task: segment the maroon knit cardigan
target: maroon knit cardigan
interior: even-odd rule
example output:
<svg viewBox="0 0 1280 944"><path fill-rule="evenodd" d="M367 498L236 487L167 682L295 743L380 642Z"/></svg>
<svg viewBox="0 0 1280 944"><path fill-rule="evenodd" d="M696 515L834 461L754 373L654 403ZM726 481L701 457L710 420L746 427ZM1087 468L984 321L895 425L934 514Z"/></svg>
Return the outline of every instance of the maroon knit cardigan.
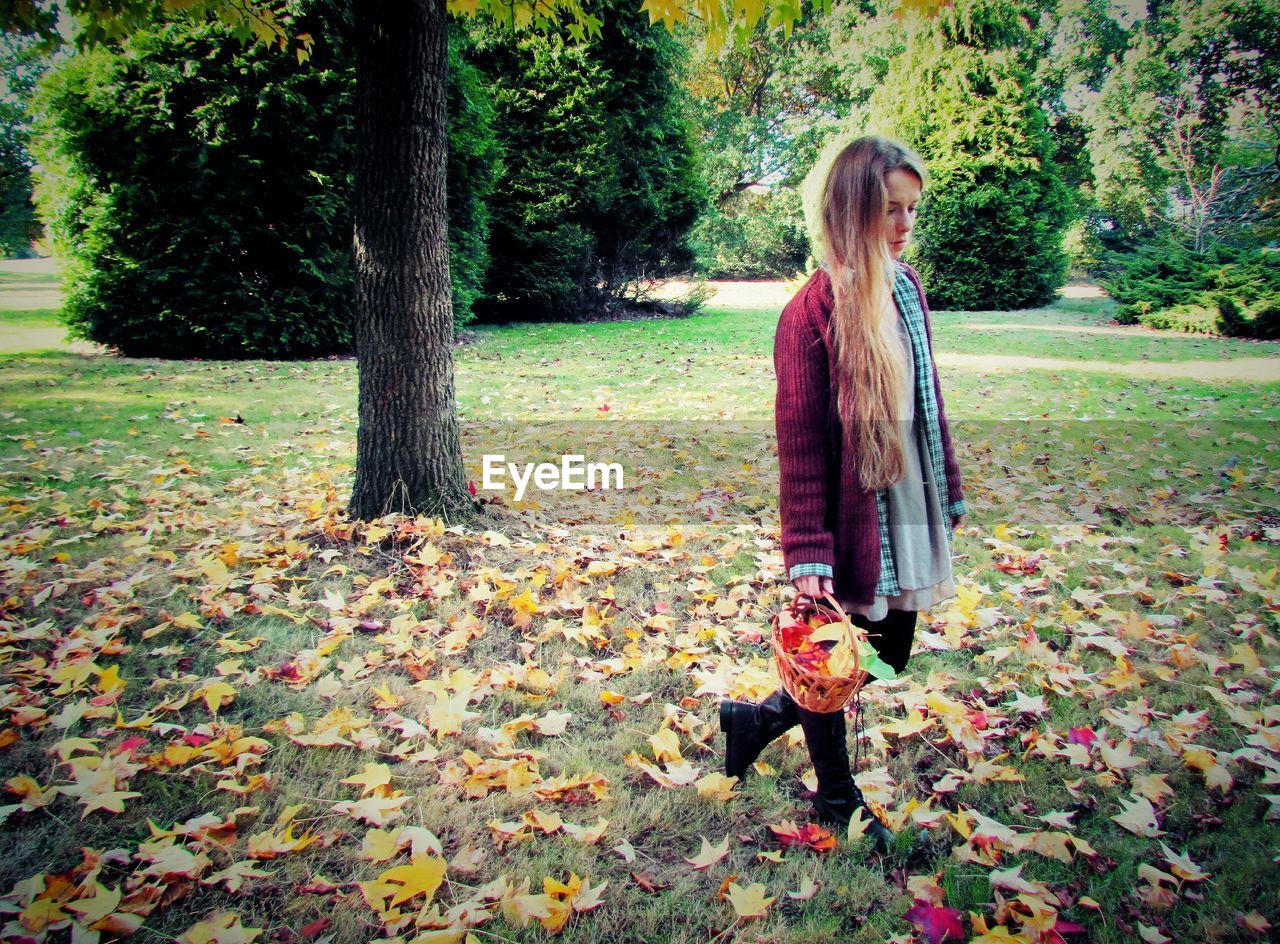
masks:
<svg viewBox="0 0 1280 944"><path fill-rule="evenodd" d="M863 489L857 482L858 457L844 448L836 404L828 380L835 367L828 330L835 299L829 275L819 268L782 311L775 337L774 361L777 384L775 414L780 472L781 543L786 571L796 564L817 563L833 567L835 596L842 601L868 605L873 602L880 573L880 529L874 490ZM935 364L934 381L950 501L958 501L962 494L960 472L954 454ZM919 291L932 360L932 334L928 307L917 271L900 262Z"/></svg>

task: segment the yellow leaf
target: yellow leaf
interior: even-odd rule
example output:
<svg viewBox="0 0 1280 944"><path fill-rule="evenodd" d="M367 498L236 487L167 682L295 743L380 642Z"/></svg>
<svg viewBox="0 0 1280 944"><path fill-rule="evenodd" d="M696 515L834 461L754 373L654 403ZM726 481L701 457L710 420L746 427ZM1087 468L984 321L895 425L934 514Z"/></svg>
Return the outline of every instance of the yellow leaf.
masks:
<svg viewBox="0 0 1280 944"><path fill-rule="evenodd" d="M1209 873L1205 872L1191 860L1188 853L1176 854L1165 844L1161 842L1161 850L1166 861L1170 864L1173 874L1186 881L1196 882L1205 880L1209 877Z"/></svg>
<svg viewBox="0 0 1280 944"><path fill-rule="evenodd" d="M1252 673L1260 667L1260 661L1254 649L1246 643L1239 643L1232 646L1232 655L1227 661L1232 664L1238 665L1247 673Z"/></svg>
<svg viewBox="0 0 1280 944"><path fill-rule="evenodd" d="M355 802L341 801L332 807L333 811L344 813L368 825L380 827L401 816L400 808L411 799L408 795L391 797L370 796Z"/></svg>
<svg viewBox="0 0 1280 944"><path fill-rule="evenodd" d="M191 630L197 630L201 629L203 624L198 616L190 612L186 612L172 619L173 625L179 628Z"/></svg>
<svg viewBox="0 0 1280 944"><path fill-rule="evenodd" d="M123 813L123 805L125 800L141 796L143 794L132 791L107 791L100 793L92 794L81 798L84 805L84 810L81 817L82 820L92 811L99 809L114 813Z"/></svg>
<svg viewBox="0 0 1280 944"><path fill-rule="evenodd" d="M700 796L726 802L738 795L734 790L738 783L738 777L726 777L723 773L714 772L704 776L695 783L695 788Z"/></svg>
<svg viewBox="0 0 1280 944"><path fill-rule="evenodd" d="M692 858L686 858L685 861L692 865L696 870L702 870L718 862L728 854L730 837L727 835L720 843L714 846L704 837L701 837L701 849L698 855Z"/></svg>
<svg viewBox="0 0 1280 944"><path fill-rule="evenodd" d="M650 736L648 740L655 758L658 762L682 760L678 736L674 730L669 728L663 728L655 734Z"/></svg>
<svg viewBox="0 0 1280 944"><path fill-rule="evenodd" d="M539 604L532 595L532 589L527 589L518 596L511 598L509 605L513 611L532 615L540 612L541 608Z"/></svg>
<svg viewBox="0 0 1280 944"><path fill-rule="evenodd" d="M88 926L116 911L122 898L122 890L107 888L94 881L92 885L94 892L93 896L82 898L69 903L65 907L69 910L78 913L82 924Z"/></svg>
<svg viewBox="0 0 1280 944"><path fill-rule="evenodd" d="M554 833L564 825L561 817L553 811L547 812L536 810L528 810L522 816L523 821L546 834Z"/></svg>
<svg viewBox="0 0 1280 944"><path fill-rule="evenodd" d="M1147 797L1137 797L1129 801L1124 801L1124 811L1120 814L1114 815L1110 818L1127 830L1137 835L1149 838L1165 834L1158 827L1155 811Z"/></svg>
<svg viewBox="0 0 1280 944"><path fill-rule="evenodd" d="M1016 935L1011 932L1003 925L997 925L989 929L985 929L978 937L971 938L969 944L1024 944L1029 939L1021 935Z"/></svg>
<svg viewBox="0 0 1280 944"><path fill-rule="evenodd" d="M562 827L565 834L578 841L591 845L600 841L608 827L610 821L598 816L596 823L590 826L582 826L565 822Z"/></svg>
<svg viewBox="0 0 1280 944"><path fill-rule="evenodd" d="M374 827L368 830L363 838L360 857L375 862L383 862L392 858L399 852L402 829L386 830Z"/></svg>
<svg viewBox="0 0 1280 944"><path fill-rule="evenodd" d="M534 919L541 920L550 917L553 900L550 895L519 893L505 895L501 901L502 915L507 922L517 927L524 928ZM528 887L526 879L525 890Z"/></svg>
<svg viewBox="0 0 1280 944"><path fill-rule="evenodd" d="M391 783L391 774L388 765L377 763L366 763L364 769L360 774L341 780L340 783L363 787L360 794L363 796Z"/></svg>
<svg viewBox="0 0 1280 944"><path fill-rule="evenodd" d="M919 733L933 726L936 722L934 718L925 718L918 709L913 709L905 719L880 726L881 733L903 737L909 737Z"/></svg>
<svg viewBox="0 0 1280 944"><path fill-rule="evenodd" d="M211 714L216 715L225 702L229 704L236 697L236 691L230 684L220 681L214 681L202 687L195 693L197 697L202 697L205 701Z"/></svg>
<svg viewBox="0 0 1280 944"><path fill-rule="evenodd" d="M766 886L759 883L752 884L744 887L733 881L728 887L726 896L737 914L741 918L763 917L775 898L766 896Z"/></svg>
<svg viewBox="0 0 1280 944"><path fill-rule="evenodd" d="M567 723L572 716L572 712L558 712L552 711L533 722L533 728L540 734L546 736L556 736L564 733L567 727Z"/></svg>
<svg viewBox="0 0 1280 944"><path fill-rule="evenodd" d="M816 894L820 887L812 878L807 875L802 878L800 890L796 892L788 892L787 896L794 900L807 900L812 898Z"/></svg>
<svg viewBox="0 0 1280 944"><path fill-rule="evenodd" d="M50 925L60 922L65 922L69 917L62 909L64 903L50 898L36 898L27 905L18 915L18 921L25 928L35 933L43 933Z"/></svg>
<svg viewBox="0 0 1280 944"><path fill-rule="evenodd" d="M241 925L241 918L233 913L223 912L215 914L193 926L177 940L182 944L250 944L263 934L260 929L246 928Z"/></svg>
<svg viewBox="0 0 1280 944"><path fill-rule="evenodd" d="M1061 832L1037 832L1029 836L1028 849L1042 856L1054 858L1065 863L1070 864L1073 860L1070 844L1073 837Z"/></svg>
<svg viewBox="0 0 1280 944"><path fill-rule="evenodd" d="M427 855L413 858L410 864L393 868L378 876L379 882L396 884L400 886L389 904L393 907L419 895L425 895L424 905L430 902L443 879L446 871L446 864L444 860L432 855Z"/></svg>
<svg viewBox="0 0 1280 944"><path fill-rule="evenodd" d="M832 649L827 658L827 673L833 677L846 678L852 677L856 667L854 652L848 644L839 644Z"/></svg>
<svg viewBox="0 0 1280 944"><path fill-rule="evenodd" d="M118 666L113 665L99 672L98 690L104 694L109 694L125 687L127 683L120 678Z"/></svg>

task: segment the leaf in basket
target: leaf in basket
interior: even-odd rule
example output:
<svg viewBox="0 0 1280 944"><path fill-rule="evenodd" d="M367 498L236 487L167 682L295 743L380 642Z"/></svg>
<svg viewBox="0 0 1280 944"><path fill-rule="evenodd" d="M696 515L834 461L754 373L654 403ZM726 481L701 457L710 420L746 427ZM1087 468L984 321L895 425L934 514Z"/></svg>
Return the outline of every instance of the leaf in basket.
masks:
<svg viewBox="0 0 1280 944"><path fill-rule="evenodd" d="M809 640L804 640L800 646L792 652L792 656L799 667L809 671L821 671L827 660L828 652L824 647L815 645Z"/></svg>
<svg viewBox="0 0 1280 944"><path fill-rule="evenodd" d="M807 639L810 631L806 624L798 622L789 622L781 624L781 641L784 649L790 652L798 650Z"/></svg>
<svg viewBox="0 0 1280 944"><path fill-rule="evenodd" d="M856 665L852 648L845 642L836 645L829 653L827 659L827 674L834 677L843 678L848 678L852 676Z"/></svg>
<svg viewBox="0 0 1280 944"><path fill-rule="evenodd" d="M861 668L875 678L883 680L892 680L896 678L897 674L895 669L881 659L876 651L869 641L864 639L859 641L859 651Z"/></svg>
<svg viewBox="0 0 1280 944"><path fill-rule="evenodd" d="M826 624L814 629L809 638L811 642L816 643L827 641L834 642L838 644L846 640L848 634L844 624L838 620Z"/></svg>
<svg viewBox="0 0 1280 944"><path fill-rule="evenodd" d="M833 613L825 612L816 612L808 616L808 624L810 628L816 629L824 625L828 625L834 623L839 626L842 622L838 616Z"/></svg>

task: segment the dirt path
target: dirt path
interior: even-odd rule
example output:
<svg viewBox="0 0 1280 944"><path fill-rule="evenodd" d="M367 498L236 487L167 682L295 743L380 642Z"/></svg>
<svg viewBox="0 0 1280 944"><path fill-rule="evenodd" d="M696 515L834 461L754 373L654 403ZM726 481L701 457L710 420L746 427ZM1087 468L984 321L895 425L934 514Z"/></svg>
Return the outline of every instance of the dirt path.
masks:
<svg viewBox="0 0 1280 944"><path fill-rule="evenodd" d="M1048 358L996 354L982 355L938 352L937 361L941 367L974 372L1014 372L1028 370L1082 371L1158 379L1182 379L1209 382L1249 382L1280 383L1280 356L1268 357L1237 358L1220 361L1132 362L1113 362Z"/></svg>

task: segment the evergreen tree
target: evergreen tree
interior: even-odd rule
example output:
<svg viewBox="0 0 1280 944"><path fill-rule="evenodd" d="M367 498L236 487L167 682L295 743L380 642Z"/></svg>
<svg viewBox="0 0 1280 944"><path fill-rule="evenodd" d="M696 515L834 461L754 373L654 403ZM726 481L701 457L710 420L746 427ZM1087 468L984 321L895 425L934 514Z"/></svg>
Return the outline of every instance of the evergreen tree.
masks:
<svg viewBox="0 0 1280 944"><path fill-rule="evenodd" d="M1038 21L1036 6L1026 0L959 0L930 21L913 23L903 34L905 50L890 62L883 81L858 117L865 130L898 138L916 149L927 163L931 177L922 202L913 259L923 274L934 305L972 310L1013 309L1048 303L1065 280L1067 261L1062 245L1063 233L1074 212L1075 199L1057 162L1049 112L1034 68L1046 50L1045 39L1032 25Z"/></svg>
<svg viewBox="0 0 1280 944"><path fill-rule="evenodd" d="M490 30L480 41L495 103L497 128L505 157L492 208L491 264L486 298L480 309L488 318L575 318L592 316L624 304L629 289L647 278L686 268L692 260L684 239L702 204L703 192L675 71L680 66L681 48L665 31L654 28L624 1L598 11L605 20L598 39L575 43L558 34L514 36Z"/></svg>

